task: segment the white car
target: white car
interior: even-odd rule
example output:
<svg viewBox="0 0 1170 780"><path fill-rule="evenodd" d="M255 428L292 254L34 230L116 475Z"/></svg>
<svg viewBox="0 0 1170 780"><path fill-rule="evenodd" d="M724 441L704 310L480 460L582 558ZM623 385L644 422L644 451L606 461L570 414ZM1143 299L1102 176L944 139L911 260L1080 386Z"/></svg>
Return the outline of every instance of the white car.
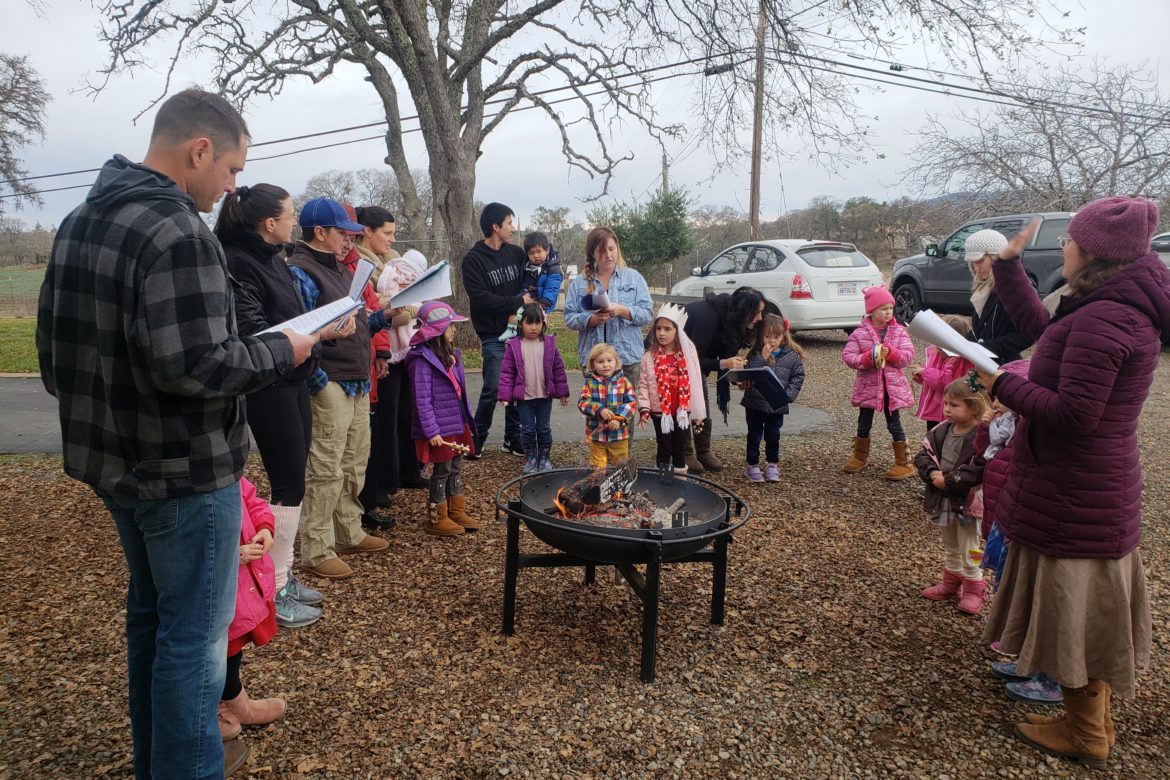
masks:
<svg viewBox="0 0 1170 780"><path fill-rule="evenodd" d="M1154 236L1151 241L1151 247L1160 257L1167 266L1170 266L1170 233L1163 233Z"/></svg>
<svg viewBox="0 0 1170 780"><path fill-rule="evenodd" d="M729 248L701 267L694 268L690 277L677 283L671 290L673 296L700 297L707 292L731 292L740 287L752 287L763 293L767 300L775 304L789 321L791 330L843 329L850 330L858 325L864 313L863 289L873 286L884 286L882 275L874 263L850 243L795 239L747 242Z"/></svg>

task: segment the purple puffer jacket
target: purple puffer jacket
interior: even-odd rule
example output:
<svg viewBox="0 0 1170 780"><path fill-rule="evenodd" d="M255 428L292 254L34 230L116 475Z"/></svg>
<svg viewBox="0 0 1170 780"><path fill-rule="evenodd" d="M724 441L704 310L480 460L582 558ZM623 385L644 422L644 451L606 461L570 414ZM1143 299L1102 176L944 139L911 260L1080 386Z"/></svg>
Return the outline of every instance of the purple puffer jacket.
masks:
<svg viewBox="0 0 1170 780"><path fill-rule="evenodd" d="M521 346L522 337L515 337L506 342L500 377L498 400L512 402L523 401L525 397L523 352ZM557 348L555 337L551 335L544 336L544 367L545 389L548 398L567 398L569 394L567 373L563 359Z"/></svg>
<svg viewBox="0 0 1170 780"><path fill-rule="evenodd" d="M878 334L867 315L850 335L843 351L842 358L846 364L857 372L851 400L854 407L882 410L884 397L888 392L891 411L912 406L914 402L913 392L902 370L914 361L916 352L912 342L905 329L894 320L889 323L883 343L891 349L884 369L875 369L872 364L871 353L873 346L878 343Z"/></svg>
<svg viewBox="0 0 1170 780"><path fill-rule="evenodd" d="M1021 416L1013 439L1014 449L1008 479L998 497L997 515L1012 518L1005 531L1008 538L1052 557L1118 559L1130 553L1140 542L1141 478L1137 436L1138 420L1159 360L1159 340L1170 344L1170 273L1155 253L1146 253L1084 297L1065 297L1051 318L1029 283L1019 259L993 264L998 294L1019 332L1037 340L1027 378L1005 373L995 382L994 395Z"/></svg>
<svg viewBox="0 0 1170 780"><path fill-rule="evenodd" d="M439 435L446 437L462 434L466 425L474 437L476 430L473 417L469 407L464 368L460 349L454 349L456 361L453 371L458 381L458 391L436 355L427 347L418 344L407 353L405 360L414 392L414 410L412 416L411 435L414 440L427 440Z"/></svg>

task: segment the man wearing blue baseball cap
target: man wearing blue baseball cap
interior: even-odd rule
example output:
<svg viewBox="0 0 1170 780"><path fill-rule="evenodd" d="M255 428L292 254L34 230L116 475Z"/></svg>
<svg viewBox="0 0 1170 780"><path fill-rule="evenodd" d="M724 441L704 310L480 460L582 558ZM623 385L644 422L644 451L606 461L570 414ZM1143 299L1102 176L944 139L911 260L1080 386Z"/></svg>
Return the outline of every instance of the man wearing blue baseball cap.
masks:
<svg viewBox="0 0 1170 780"><path fill-rule="evenodd" d="M330 579L350 578L354 571L337 553L379 552L388 549L388 541L365 533L360 522L364 509L358 498L364 480L370 445L369 403L371 352L370 334L387 326L383 311L369 313L363 306L337 332L323 332L319 368L306 380L311 398L312 428L300 525L302 567L311 574ZM302 206L299 219L304 234L287 260L308 311L348 295L352 275L336 258L347 233L362 233L362 226L350 220L342 204L329 198L314 198Z"/></svg>

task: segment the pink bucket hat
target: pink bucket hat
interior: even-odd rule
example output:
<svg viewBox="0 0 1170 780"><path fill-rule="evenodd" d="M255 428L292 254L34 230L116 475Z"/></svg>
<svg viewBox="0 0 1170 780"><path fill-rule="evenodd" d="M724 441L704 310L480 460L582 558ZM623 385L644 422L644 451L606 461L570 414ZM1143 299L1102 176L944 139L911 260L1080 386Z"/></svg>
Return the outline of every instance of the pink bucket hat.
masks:
<svg viewBox="0 0 1170 780"><path fill-rule="evenodd" d="M865 311L868 314L885 305L893 305L895 302L893 296L886 288L879 286L873 286L863 290Z"/></svg>
<svg viewBox="0 0 1170 780"><path fill-rule="evenodd" d="M468 318L458 314L450 305L442 301L428 301L423 304L419 311L418 318L418 330L411 338L409 343L413 346L424 342L443 334L451 323L468 321Z"/></svg>

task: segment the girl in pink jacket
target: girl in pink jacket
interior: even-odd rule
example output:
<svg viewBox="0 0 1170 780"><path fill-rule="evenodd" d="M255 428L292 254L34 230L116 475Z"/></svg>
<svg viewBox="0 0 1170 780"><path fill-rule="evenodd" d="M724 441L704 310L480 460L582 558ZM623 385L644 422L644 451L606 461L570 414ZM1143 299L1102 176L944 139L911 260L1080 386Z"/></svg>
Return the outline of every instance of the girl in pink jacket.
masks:
<svg viewBox="0 0 1170 780"><path fill-rule="evenodd" d="M218 713L221 736L225 742L238 736L243 725L263 725L280 718L286 710L285 700L278 698L251 700L241 684L239 673L244 647L249 643L261 646L269 642L277 631L275 607L275 566L268 552L272 545L275 520L267 502L257 496L255 486L245 478L240 479L242 506L240 560L234 617L228 631L227 673Z"/></svg>
<svg viewBox="0 0 1170 780"><path fill-rule="evenodd" d="M883 411L893 443L896 464L886 472L888 480L905 480L916 473L911 464L906 435L902 427L898 410L910 407L914 401L912 389L902 370L915 360L915 348L905 329L893 318L894 298L884 287L871 287L864 290L866 315L850 335L842 354L843 361L857 372L851 403L859 409L857 434L853 441L853 455L843 468L848 473L860 472L866 465L870 448L870 431L875 410Z"/></svg>
<svg viewBox="0 0 1170 780"><path fill-rule="evenodd" d="M973 366L967 359L946 353L938 347L932 345L926 347L926 361L924 366L914 366L911 370L911 378L921 386L918 407L915 414L917 418L926 422L928 432L945 419L943 412L943 391L950 382L965 377ZM940 318L964 338L970 338L971 326L968 318L955 315L945 315Z"/></svg>

